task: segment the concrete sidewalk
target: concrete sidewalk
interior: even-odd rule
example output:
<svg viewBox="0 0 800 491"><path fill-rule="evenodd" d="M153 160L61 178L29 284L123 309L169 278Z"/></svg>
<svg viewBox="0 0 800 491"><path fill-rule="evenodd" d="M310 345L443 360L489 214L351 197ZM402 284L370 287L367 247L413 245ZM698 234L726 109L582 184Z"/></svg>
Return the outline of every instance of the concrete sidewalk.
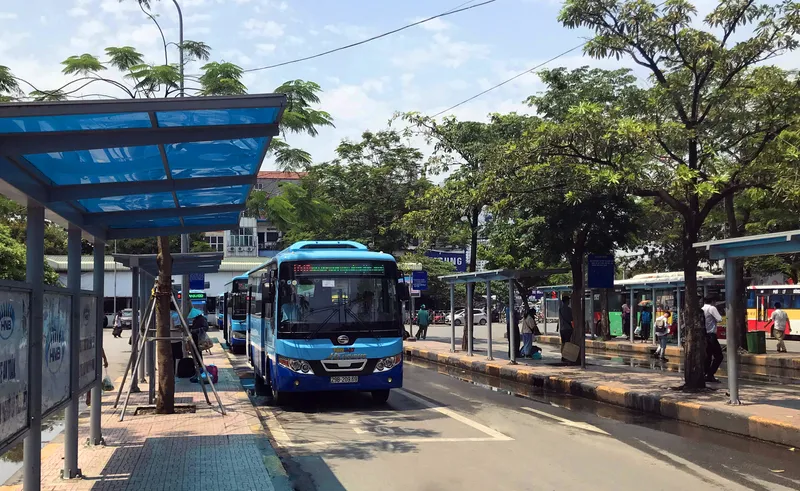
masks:
<svg viewBox="0 0 800 491"><path fill-rule="evenodd" d="M147 404L147 392L133 394L123 423L119 420L124 392L118 410L112 407L117 392L104 394L102 425L106 446L90 447L83 444L88 438L88 411L81 415L79 432L79 466L85 478L67 481L60 478L63 462L63 442L47 444L42 453L42 490L192 490L291 490L288 478L264 431L257 414L222 348L216 343L210 355L205 355L205 362L219 367L219 380L216 386L227 412L226 416L221 415L208 385L213 406L207 405L199 384L190 383L187 379L176 379L176 404L196 404L196 412L170 415L133 415L134 408ZM21 490L21 471L11 479L1 490ZM147 384L139 384L146 391Z"/></svg>
<svg viewBox="0 0 800 491"><path fill-rule="evenodd" d="M485 350L470 357L464 352L450 353L450 343L430 341L406 342L404 350L406 356L419 358L544 389L549 391L570 394L754 438L794 447L800 446L800 398L795 387L748 383L740 387L741 406L728 406L727 384L710 384L712 389L697 393L685 393L674 389L683 383L682 375L674 372L646 370L626 367L592 365L584 371L579 367L559 366L558 359L548 352L543 360L520 360L519 365L511 365L504 352L493 350L495 361L487 361ZM499 349L503 350L507 347L500 344Z"/></svg>

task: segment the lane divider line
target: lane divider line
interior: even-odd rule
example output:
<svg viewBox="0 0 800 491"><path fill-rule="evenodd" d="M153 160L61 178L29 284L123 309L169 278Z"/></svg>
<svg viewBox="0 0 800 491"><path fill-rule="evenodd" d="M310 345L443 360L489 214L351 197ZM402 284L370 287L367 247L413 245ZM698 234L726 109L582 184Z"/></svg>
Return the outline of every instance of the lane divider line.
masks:
<svg viewBox="0 0 800 491"><path fill-rule="evenodd" d="M571 427L608 436L610 434L597 427L587 423L577 422L564 418L550 414L546 412L529 407L522 407L521 409L525 410L538 415L558 421L562 425Z"/></svg>

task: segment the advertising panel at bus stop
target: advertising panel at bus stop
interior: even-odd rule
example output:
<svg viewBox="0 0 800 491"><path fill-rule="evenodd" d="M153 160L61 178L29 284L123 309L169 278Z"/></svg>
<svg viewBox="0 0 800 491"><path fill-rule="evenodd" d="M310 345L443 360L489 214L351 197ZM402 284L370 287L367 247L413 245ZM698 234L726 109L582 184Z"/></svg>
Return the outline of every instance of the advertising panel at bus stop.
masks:
<svg viewBox="0 0 800 491"><path fill-rule="evenodd" d="M3 447L28 427L28 344L30 296L29 292L0 287L0 443Z"/></svg>
<svg viewBox="0 0 800 491"><path fill-rule="evenodd" d="M96 336L97 332L96 311L96 298L92 295L82 295L80 301L80 340L79 363L79 382L78 386L82 389L86 388L95 381L97 376L96 363Z"/></svg>
<svg viewBox="0 0 800 491"><path fill-rule="evenodd" d="M42 411L44 415L50 410L68 399L70 395L70 338L71 299L70 295L52 292L45 292L44 297L43 322L43 340L42 387Z"/></svg>

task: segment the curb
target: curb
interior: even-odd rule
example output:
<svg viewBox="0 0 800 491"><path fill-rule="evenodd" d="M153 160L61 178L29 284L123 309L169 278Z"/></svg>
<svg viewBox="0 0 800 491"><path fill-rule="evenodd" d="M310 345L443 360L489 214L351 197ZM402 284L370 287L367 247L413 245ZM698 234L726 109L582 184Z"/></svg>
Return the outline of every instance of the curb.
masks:
<svg viewBox="0 0 800 491"><path fill-rule="evenodd" d="M800 370L800 357L775 356L748 354L739 354L739 362L742 364L787 369ZM588 348L613 352L643 354L648 355L655 349L655 345L648 343L637 343L633 344L586 339L586 347ZM556 345L561 345L560 336L547 334L535 337L535 340L543 344ZM683 349L677 346L667 346L667 355L683 357Z"/></svg>
<svg viewBox="0 0 800 491"><path fill-rule="evenodd" d="M794 426L782 421L728 411L716 407L693 402L681 401L655 393L630 391L622 388L578 381L561 376L546 375L513 368L509 365L476 360L469 360L451 354L404 346L404 354L412 358L417 358L540 388L552 392L572 395L702 426L726 432L792 447L800 447L800 427Z"/></svg>

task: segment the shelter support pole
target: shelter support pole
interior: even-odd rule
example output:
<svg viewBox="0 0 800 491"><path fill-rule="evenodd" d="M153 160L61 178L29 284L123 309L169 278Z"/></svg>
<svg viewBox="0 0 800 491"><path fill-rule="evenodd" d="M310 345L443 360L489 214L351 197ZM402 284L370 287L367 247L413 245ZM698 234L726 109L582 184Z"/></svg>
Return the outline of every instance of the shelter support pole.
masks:
<svg viewBox="0 0 800 491"><path fill-rule="evenodd" d="M516 327L515 318L514 291L514 280L509 278L508 283L509 305L509 317L508 321L509 329L509 338L508 336L510 359L511 364L516 364L517 348L517 342L516 335L517 331Z"/></svg>
<svg viewBox="0 0 800 491"><path fill-rule="evenodd" d="M633 288L631 288L630 293L630 301L629 306L630 310L629 321L629 330L630 342L633 343L634 341L635 319L635 311L636 311L634 303L635 299L635 292Z"/></svg>
<svg viewBox="0 0 800 491"><path fill-rule="evenodd" d="M736 347L737 333L738 326L730 320L733 312L732 305L733 298L736 293L734 288L735 272L735 260L727 257L725 264L726 311L728 315L729 322L727 324L726 340L727 350L727 370L730 400L729 404L736 405L740 405L738 390L738 355Z"/></svg>
<svg viewBox="0 0 800 491"><path fill-rule="evenodd" d="M132 290L131 307L132 311L131 338L131 356L133 360L137 360L138 352L139 328L140 311L139 294L139 282L140 270L138 266L131 267L132 277ZM138 377L136 372L131 372L131 392L136 393L140 392L138 385Z"/></svg>
<svg viewBox="0 0 800 491"><path fill-rule="evenodd" d="M596 337L595 327L594 304L594 294L593 290L589 289L589 314L590 332L592 340Z"/></svg>
<svg viewBox="0 0 800 491"><path fill-rule="evenodd" d="M410 302L409 318L410 320L410 335L414 337L414 324L415 302L415 298L411 295Z"/></svg>
<svg viewBox="0 0 800 491"><path fill-rule="evenodd" d="M146 285L146 278L147 274L142 270L140 270L139 279L139 299L140 317L141 321L146 323L146 319L144 319L144 314L147 308L148 302L148 297L145 293L149 291ZM145 363L141 363L139 370L139 383L146 383L145 372ZM143 348L145 351L145 358L147 352L148 346L145 344ZM144 326L140 326L141 329Z"/></svg>
<svg viewBox="0 0 800 491"><path fill-rule="evenodd" d="M148 383L148 404L154 404L155 400L155 380L156 382L155 373L155 341L149 341L147 344L146 358ZM148 276L146 284L148 285L147 291L148 297L148 304L151 293L150 293L154 283L154 278ZM155 303L152 308L155 309Z"/></svg>
<svg viewBox="0 0 800 491"><path fill-rule="evenodd" d="M650 327L651 325L651 333L650 333L652 340L651 339L652 344L656 344L655 324L657 304L656 303L656 297L655 288L652 288L652 303L651 322Z"/></svg>
<svg viewBox="0 0 800 491"><path fill-rule="evenodd" d="M493 360L492 318L492 311L491 290L490 281L486 281L486 304L487 326L488 330L487 339L488 344L487 353L488 360Z"/></svg>
<svg viewBox="0 0 800 491"><path fill-rule="evenodd" d="M451 335L451 347L450 351L454 354L456 350L455 345L455 288L455 284L451 282L450 287L450 313Z"/></svg>
<svg viewBox="0 0 800 491"><path fill-rule="evenodd" d="M66 406L65 413L64 442L64 463L62 478L67 479L78 478L81 474L78 465L78 434L79 368L81 301L81 230L73 224L68 225L68 264L67 285L72 296L71 301L70 331L68 348L70 379L70 399Z"/></svg>
<svg viewBox="0 0 800 491"><path fill-rule="evenodd" d="M542 297L542 301L543 323L543 331L544 335L547 335L547 299L546 295Z"/></svg>
<svg viewBox="0 0 800 491"><path fill-rule="evenodd" d="M191 305L189 294L190 284L188 275L182 275L181 280L181 290L182 294L180 307L183 313L184 317L188 315ZM181 234L181 253L189 253L189 238L188 234Z"/></svg>
<svg viewBox="0 0 800 491"><path fill-rule="evenodd" d="M467 339L467 349L469 357L473 355L473 307L474 283L467 283L467 302L464 319L465 320L464 329L466 329Z"/></svg>
<svg viewBox="0 0 800 491"><path fill-rule="evenodd" d="M31 285L30 324L28 346L29 374L28 401L30 431L24 440L23 489L27 491L39 490L41 483L41 428L43 337L43 306L44 230L44 207L29 199L27 210L26 243L26 282Z"/></svg>
<svg viewBox="0 0 800 491"><path fill-rule="evenodd" d="M679 349L681 345L681 319L680 315L681 309L681 298L680 285L676 289L676 309L675 316L676 314L677 338L677 342Z"/></svg>
<svg viewBox="0 0 800 491"><path fill-rule="evenodd" d="M91 389L90 428L89 445L100 445L104 444L101 425L102 405L102 395L103 361L102 357L103 351L103 319L105 315L104 306L104 286L105 244L95 239L93 254L93 287L97 303L97 316L96 353L95 357L97 380Z"/></svg>

